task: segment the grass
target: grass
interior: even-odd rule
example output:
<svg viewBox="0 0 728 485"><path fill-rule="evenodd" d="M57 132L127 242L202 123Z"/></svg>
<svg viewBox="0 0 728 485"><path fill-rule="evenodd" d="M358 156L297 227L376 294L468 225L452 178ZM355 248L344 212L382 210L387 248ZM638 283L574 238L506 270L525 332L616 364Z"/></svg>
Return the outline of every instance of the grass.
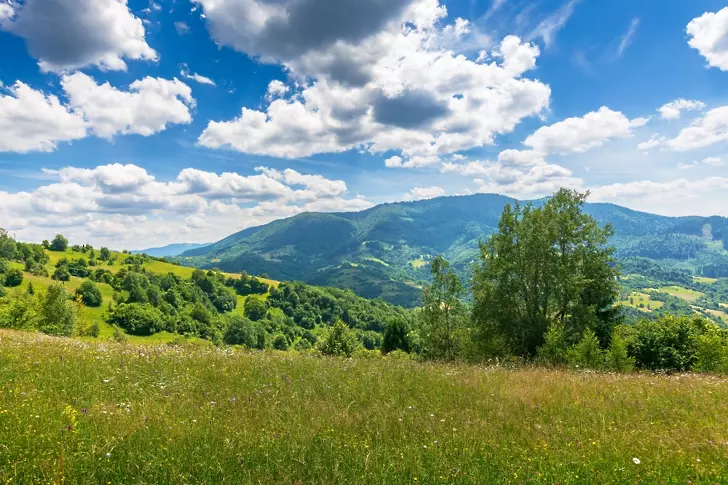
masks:
<svg viewBox="0 0 728 485"><path fill-rule="evenodd" d="M700 297L704 296L704 293L697 291L689 289L684 288L679 286L667 286L659 289L658 291L660 291L682 299L689 302L693 302L700 298Z"/></svg>
<svg viewBox="0 0 728 485"><path fill-rule="evenodd" d="M410 265L411 264L413 268L418 269L425 267L428 263L425 259L421 258L420 258L410 261Z"/></svg>
<svg viewBox="0 0 728 485"><path fill-rule="evenodd" d="M728 478L728 386L724 378L692 375L669 376L645 374L617 375L526 368L518 370L460 365L428 364L389 359L337 359L290 353L250 352L226 348L95 344L28 333L0 331L0 483L193 483L197 484L254 483L468 483L725 483Z"/></svg>
<svg viewBox="0 0 728 485"><path fill-rule="evenodd" d="M717 282L719 280L716 278L705 277L697 276L693 276L693 280L697 283L708 284L713 284Z"/></svg>
<svg viewBox="0 0 728 485"><path fill-rule="evenodd" d="M634 292L630 294L630 297L620 302L623 306L630 306L645 311L650 311L656 309L662 308L664 306L664 302L652 300L648 294L639 292Z"/></svg>

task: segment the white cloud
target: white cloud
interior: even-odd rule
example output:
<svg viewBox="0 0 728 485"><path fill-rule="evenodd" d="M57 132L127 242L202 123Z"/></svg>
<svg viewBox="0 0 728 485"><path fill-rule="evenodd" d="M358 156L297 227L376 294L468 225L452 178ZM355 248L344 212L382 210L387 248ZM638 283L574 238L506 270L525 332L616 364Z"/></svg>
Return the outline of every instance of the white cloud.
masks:
<svg viewBox="0 0 728 485"><path fill-rule="evenodd" d="M505 165L533 166L546 163L544 158L544 154L533 150L522 150L508 149L500 152L498 156L498 161Z"/></svg>
<svg viewBox="0 0 728 485"><path fill-rule="evenodd" d="M58 170L45 170L46 174L58 178L54 182L41 186L30 192L0 192L0 227L13 228L22 239L37 240L46 239L61 231L73 240L79 242L104 243L116 248L138 248L170 241L170 236L183 230L196 235L196 240L207 241L219 239L235 231L306 211L345 211L366 209L372 205L366 198L359 196L347 198L347 187L343 181L327 179L320 175L304 174L291 169L280 171L261 167L257 174L215 173L189 168L180 171L175 179L161 182L139 165L117 163L90 168L68 167Z"/></svg>
<svg viewBox="0 0 728 485"><path fill-rule="evenodd" d="M176 31L178 35L184 35L190 32L190 28L186 23L181 21L178 21L173 23Z"/></svg>
<svg viewBox="0 0 728 485"><path fill-rule="evenodd" d="M0 146L0 152L7 151L24 153L32 151L53 151L59 142L70 141L86 137L86 126L82 116L62 104L56 96L46 95L19 81L7 89L9 94L5 95L0 93Z"/></svg>
<svg viewBox="0 0 728 485"><path fill-rule="evenodd" d="M541 38L548 49L554 42L555 36L566 24L573 13L575 7L581 0L568 0L563 6L540 22L534 30L529 36L529 40Z"/></svg>
<svg viewBox="0 0 728 485"><path fill-rule="evenodd" d="M661 146L667 141L667 138L663 136L657 134L653 134L649 140L642 142L637 145L637 149L641 151L649 150L649 149Z"/></svg>
<svg viewBox="0 0 728 485"><path fill-rule="evenodd" d="M181 69L180 74L183 78L193 80L198 83L203 84L215 86L217 84L213 80L205 76L203 76L197 73L192 73L186 64L182 64L182 68Z"/></svg>
<svg viewBox="0 0 728 485"><path fill-rule="evenodd" d="M672 120L679 119L683 110L700 110L707 106L703 102L695 100L688 100L680 98L670 102L657 109L663 119Z"/></svg>
<svg viewBox="0 0 728 485"><path fill-rule="evenodd" d="M284 96L285 94L289 92L290 88L279 80L272 80L269 84L267 89L266 98L270 101L273 99Z"/></svg>
<svg viewBox="0 0 728 485"><path fill-rule="evenodd" d="M396 152L401 161L390 157L388 166L417 167L435 163L448 154L493 143L496 135L511 132L523 118L541 113L549 105L550 89L543 83L522 77L526 72L535 68L539 48L510 35L492 49L490 63L476 62L445 47L445 36L468 30L462 21L441 27L435 23L446 15L446 9L435 0L396 0L384 6L350 0L341 0L355 10L344 15L344 5L326 13L343 23L337 24L315 17L313 10L333 2L326 0L265 2L199 0L215 40L267 62L281 62L298 89L294 91L279 81L272 81L266 94L269 105L262 110L243 107L239 117L226 121L211 121L197 142L209 148L225 148L253 154L292 158L321 153L337 153L359 148L374 153ZM293 37L303 32L313 33L311 38Z"/></svg>
<svg viewBox="0 0 728 485"><path fill-rule="evenodd" d="M167 124L189 124L192 120L190 109L196 103L191 95L191 89L176 78L172 81L160 78L145 77L132 83L129 91L122 91L106 83L99 85L88 75L78 72L61 77L61 84L69 99L69 105L77 112L83 114L91 131L99 137L110 138L117 134L137 134L148 136L166 129Z"/></svg>
<svg viewBox="0 0 728 485"><path fill-rule="evenodd" d="M408 201L412 201L425 199L429 199L445 195L446 191L442 188L437 186L431 186L429 187L416 187L411 190L403 195L403 200Z"/></svg>
<svg viewBox="0 0 728 485"><path fill-rule="evenodd" d="M724 165L725 163L721 157L713 156L712 157L708 157L702 160L702 164L714 167L719 167Z"/></svg>
<svg viewBox="0 0 728 485"><path fill-rule="evenodd" d="M31 55L37 59L41 70L60 72L94 65L103 70L127 70L124 58L136 60L158 60L158 53L146 43L143 22L128 9L127 0L26 0L22 2L5 3L0 13L1 28L24 39ZM14 16L10 19L8 5L14 9Z"/></svg>
<svg viewBox="0 0 728 485"><path fill-rule="evenodd" d="M582 117L572 117L548 126L542 127L524 140L525 145L540 153L550 154L555 153L563 154L576 153L581 153L604 144L608 140L618 138L626 138L632 135L632 129L643 125L648 122L648 118L638 118L631 121L620 112L613 111L606 107L602 107L598 111L588 113Z"/></svg>
<svg viewBox="0 0 728 485"><path fill-rule="evenodd" d="M703 191L728 188L728 178L720 177L710 177L705 179L689 180L683 178L665 182L639 181L612 184L591 189L591 201L618 201L646 199L651 202L674 202L689 199L700 198Z"/></svg>
<svg viewBox="0 0 728 485"><path fill-rule="evenodd" d="M711 145L723 141L728 140L728 106L710 109L705 115L697 119L689 126L681 130L676 138L665 141L667 146L677 151L685 151Z"/></svg>
<svg viewBox="0 0 728 485"><path fill-rule="evenodd" d="M617 57L621 57L626 49L630 46L633 41L636 34L637 29L640 23L640 19L637 17L633 18L627 31L623 35L620 39L620 42L617 49Z"/></svg>
<svg viewBox="0 0 728 485"><path fill-rule="evenodd" d="M690 39L688 43L691 47L697 50L708 61L708 65L712 67L716 67L724 71L728 71L728 6L715 13L711 12L707 12L691 21L687 26L686 30Z"/></svg>

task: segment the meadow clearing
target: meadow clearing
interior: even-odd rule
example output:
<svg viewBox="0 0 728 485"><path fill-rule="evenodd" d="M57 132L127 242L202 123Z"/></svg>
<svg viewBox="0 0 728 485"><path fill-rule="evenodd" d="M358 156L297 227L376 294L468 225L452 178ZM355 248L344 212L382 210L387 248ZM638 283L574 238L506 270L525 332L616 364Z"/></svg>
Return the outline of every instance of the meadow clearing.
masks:
<svg viewBox="0 0 728 485"><path fill-rule="evenodd" d="M117 344L51 337L40 334L0 330L0 483L193 483L197 484L246 483L725 483L728 478L728 388L725 377L699 375L614 374L459 364L424 363L394 358L329 358L294 352L258 352L226 347Z"/></svg>

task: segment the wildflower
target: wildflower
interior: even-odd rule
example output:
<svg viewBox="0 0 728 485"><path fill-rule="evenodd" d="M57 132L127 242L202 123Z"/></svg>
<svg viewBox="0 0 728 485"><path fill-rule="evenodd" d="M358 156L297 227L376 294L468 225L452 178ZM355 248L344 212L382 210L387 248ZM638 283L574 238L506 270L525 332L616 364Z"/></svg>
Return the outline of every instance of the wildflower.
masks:
<svg viewBox="0 0 728 485"><path fill-rule="evenodd" d="M103 379L104 384L105 383L109 383L110 381L110 379Z"/></svg>
<svg viewBox="0 0 728 485"><path fill-rule="evenodd" d="M642 462L637 458L635 457L632 459L635 464L638 465Z"/></svg>
<svg viewBox="0 0 728 485"><path fill-rule="evenodd" d="M435 415L434 414L430 414L430 417L434 417Z"/></svg>
<svg viewBox="0 0 728 485"><path fill-rule="evenodd" d="M111 455L108 451L106 454L107 459L108 457L109 459Z"/></svg>

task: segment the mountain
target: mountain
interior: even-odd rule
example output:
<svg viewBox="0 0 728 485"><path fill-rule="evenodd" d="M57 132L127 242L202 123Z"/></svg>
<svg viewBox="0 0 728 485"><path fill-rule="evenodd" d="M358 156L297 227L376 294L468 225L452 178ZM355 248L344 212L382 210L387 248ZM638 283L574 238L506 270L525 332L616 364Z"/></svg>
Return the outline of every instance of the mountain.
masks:
<svg viewBox="0 0 728 485"><path fill-rule="evenodd" d="M476 193L476 195L443 197L420 201L383 204L360 212L346 213L305 213L241 231L211 245L187 251L179 257L182 263L203 267L216 267L229 272L247 271L252 274L265 274L277 280L301 280L312 284L349 288L366 298L380 297L401 305L415 305L421 296L421 286L429 279L428 262L436 255L443 254L465 278L469 273L470 265L478 256L478 243L496 230L504 205L517 201L501 195ZM720 217L670 217L640 212L612 204L588 203L584 209L602 224L611 223L615 229L614 243L619 258L644 257L696 272L709 265L724 264L728 267L728 219ZM545 199L530 202L540 205Z"/></svg>
<svg viewBox="0 0 728 485"><path fill-rule="evenodd" d="M131 251L132 254L146 254L150 256L159 257L169 256L170 257L179 255L187 251L205 247L210 243L201 244L191 243L179 243L177 244L171 244L166 246L139 250Z"/></svg>

